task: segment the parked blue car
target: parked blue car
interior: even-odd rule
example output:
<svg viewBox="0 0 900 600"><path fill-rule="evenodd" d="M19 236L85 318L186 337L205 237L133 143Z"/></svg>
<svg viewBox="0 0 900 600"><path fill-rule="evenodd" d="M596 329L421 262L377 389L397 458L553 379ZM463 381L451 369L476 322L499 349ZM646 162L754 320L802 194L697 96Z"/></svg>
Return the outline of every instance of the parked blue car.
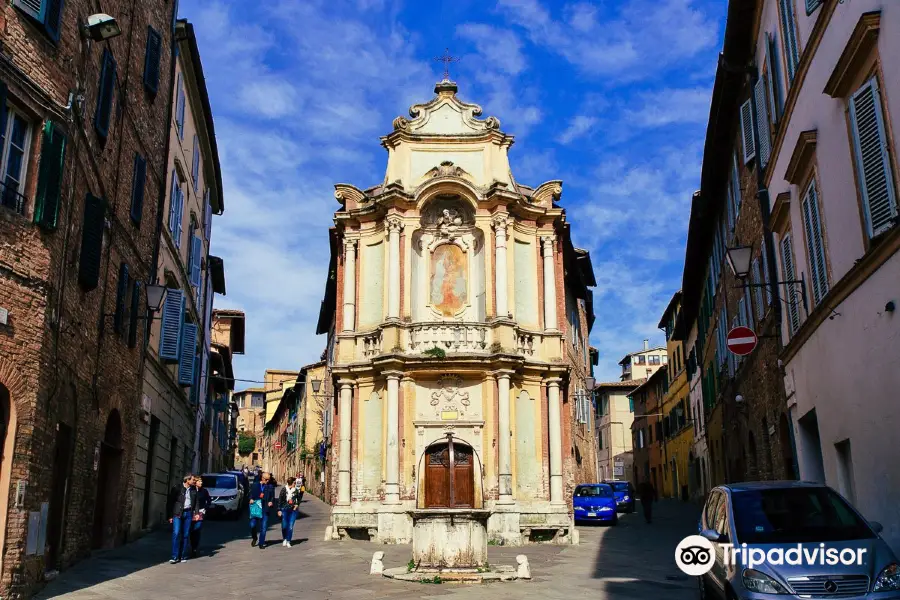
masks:
<svg viewBox="0 0 900 600"><path fill-rule="evenodd" d="M613 488L617 506L617 510L620 512L633 513L635 509L635 497L634 490L630 482L624 481L617 481L609 480L602 482L609 485Z"/></svg>
<svg viewBox="0 0 900 600"><path fill-rule="evenodd" d="M577 523L581 521L588 522L604 522L616 525L618 520L615 495L612 487L607 484L601 483L597 484L586 484L577 486L573 495L574 518Z"/></svg>

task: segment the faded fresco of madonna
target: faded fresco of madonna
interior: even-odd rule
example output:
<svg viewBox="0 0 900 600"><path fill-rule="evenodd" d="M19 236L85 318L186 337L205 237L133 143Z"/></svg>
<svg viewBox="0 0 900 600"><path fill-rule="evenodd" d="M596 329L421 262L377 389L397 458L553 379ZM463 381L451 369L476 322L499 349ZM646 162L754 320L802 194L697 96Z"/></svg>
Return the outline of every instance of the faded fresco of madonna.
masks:
<svg viewBox="0 0 900 600"><path fill-rule="evenodd" d="M435 309L445 316L453 316L459 313L467 302L467 260L466 253L459 247L453 244L443 244L435 249L431 258L431 280L430 295L431 303Z"/></svg>

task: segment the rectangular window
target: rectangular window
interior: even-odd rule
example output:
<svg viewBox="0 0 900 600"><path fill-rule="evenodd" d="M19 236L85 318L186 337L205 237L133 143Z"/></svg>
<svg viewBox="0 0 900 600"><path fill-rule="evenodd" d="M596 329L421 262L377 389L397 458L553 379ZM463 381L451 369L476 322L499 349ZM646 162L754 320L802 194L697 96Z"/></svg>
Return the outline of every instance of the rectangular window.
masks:
<svg viewBox="0 0 900 600"><path fill-rule="evenodd" d="M815 181L813 179L805 195L801 206L806 236L806 245L812 283L814 304L818 305L827 293L829 288L826 264L825 249L821 225Z"/></svg>
<svg viewBox="0 0 900 600"><path fill-rule="evenodd" d="M754 290L754 299L756 307L757 320L761 320L765 314L765 305L763 301L763 285L760 266L760 258L753 259L752 268L752 283L755 285Z"/></svg>
<svg viewBox="0 0 900 600"><path fill-rule="evenodd" d="M141 222L143 202L145 192L146 180L146 161L141 155L136 153L134 161L130 216L133 222L138 226Z"/></svg>
<svg viewBox="0 0 900 600"><path fill-rule="evenodd" d="M59 41L64 4L64 0L13 0L13 5L17 7L24 13L36 21L43 29L49 38L55 42Z"/></svg>
<svg viewBox="0 0 900 600"><path fill-rule="evenodd" d="M204 218L205 238L209 243L211 234L211 225L212 209L210 201L210 191L209 187L206 187L204 192L203 201L205 209Z"/></svg>
<svg viewBox="0 0 900 600"><path fill-rule="evenodd" d="M30 146L31 130L29 122L20 114L13 109L6 107L5 92L0 98L3 108L0 123L0 172L2 176L0 183L0 205L19 214L24 214L26 200L23 194L26 179L28 158L28 150Z"/></svg>
<svg viewBox="0 0 900 600"><path fill-rule="evenodd" d="M193 184L195 193L199 191L200 153L199 138L195 133L193 141L193 150L192 173Z"/></svg>
<svg viewBox="0 0 900 600"><path fill-rule="evenodd" d="M102 138L106 138L108 134L111 117L113 98L116 81L116 63L111 53L108 48L104 48L101 61L101 66L100 77L98 87L98 94L94 122L95 129Z"/></svg>
<svg viewBox="0 0 900 600"><path fill-rule="evenodd" d="M766 305L771 305L773 300L772 291L770 287L770 276L769 263L766 240L763 239L761 251L762 271L763 281L765 285Z"/></svg>
<svg viewBox="0 0 900 600"><path fill-rule="evenodd" d="M790 334L793 335L800 326L800 316L799 301L797 289L797 284L789 283L785 283L786 299L788 305L789 327ZM785 282L795 281L795 274L792 245L790 235L785 235L781 241L781 255L783 278Z"/></svg>
<svg viewBox="0 0 900 600"><path fill-rule="evenodd" d="M178 381L180 386L192 386L194 382L194 375L196 356L196 348L198 327L195 323L183 322L182 327L180 357L178 371Z"/></svg>
<svg viewBox="0 0 900 600"><path fill-rule="evenodd" d="M182 290L169 288L166 292L162 308L160 333L159 354L160 359L167 362L178 362L181 345L181 338L184 308L184 298Z"/></svg>
<svg viewBox="0 0 900 600"><path fill-rule="evenodd" d="M777 124L781 117L783 110L784 93L783 95L781 74L778 61L777 40L774 34L767 34L766 56L765 56L769 97L773 123Z"/></svg>
<svg viewBox="0 0 900 600"><path fill-rule="evenodd" d="M106 201L88 193L85 199L82 228L82 236L80 248L78 282L84 291L90 291L96 288L99 282L105 224L105 217Z"/></svg>
<svg viewBox="0 0 900 600"><path fill-rule="evenodd" d="M147 43L145 53L145 61L143 77L143 83L148 92L152 94L156 94L158 90L160 75L162 44L162 39L160 34L152 27L148 25L147 34Z"/></svg>
<svg viewBox="0 0 900 600"><path fill-rule="evenodd" d="M182 185L176 169L172 171L172 187L170 197L169 217L168 228L176 248L180 248L181 239L183 230L183 224L182 226L184 208L183 204L184 198L184 194L182 189Z"/></svg>
<svg viewBox="0 0 900 600"><path fill-rule="evenodd" d="M56 124L51 121L47 121L43 131L37 189L35 203L34 221L46 229L56 229L62 189L65 153L67 138Z"/></svg>
<svg viewBox="0 0 900 600"><path fill-rule="evenodd" d="M186 100L183 82L183 77L181 73L179 73L177 82L176 93L176 123L179 139L184 140L184 130L185 108Z"/></svg>
<svg viewBox="0 0 900 600"><path fill-rule="evenodd" d="M852 95L849 103L852 135L858 179L868 235L872 239L896 225L898 214L893 175L889 157L889 151L877 78L873 77Z"/></svg>
<svg viewBox="0 0 900 600"><path fill-rule="evenodd" d="M785 59L787 64L789 84L793 82L799 62L799 51L796 33L796 22L793 4L794 0L779 0L782 31L782 34L785 41Z"/></svg>
<svg viewBox="0 0 900 600"><path fill-rule="evenodd" d="M632 396L628 396L628 401L629 411L630 413L634 413L634 400Z"/></svg>
<svg viewBox="0 0 900 600"><path fill-rule="evenodd" d="M196 236L193 229L191 232L191 245L189 249L190 253L189 262L190 281L192 286L199 289L201 282L201 267L203 242L202 238Z"/></svg>
<svg viewBox="0 0 900 600"><path fill-rule="evenodd" d="M771 150L771 135L766 96L765 83L765 79L758 79L755 85L754 90L756 106L756 113L757 131L759 138L759 163L761 168L765 168L768 163Z"/></svg>

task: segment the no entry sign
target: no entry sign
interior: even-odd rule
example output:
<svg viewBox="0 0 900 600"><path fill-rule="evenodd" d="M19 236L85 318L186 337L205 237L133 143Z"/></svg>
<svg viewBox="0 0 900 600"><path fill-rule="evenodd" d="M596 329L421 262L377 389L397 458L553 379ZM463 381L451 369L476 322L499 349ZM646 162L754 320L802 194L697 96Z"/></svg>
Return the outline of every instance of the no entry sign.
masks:
<svg viewBox="0 0 900 600"><path fill-rule="evenodd" d="M280 449L282 448L282 444L280 441L276 441L274 445L275 450L276 449Z"/></svg>
<svg viewBox="0 0 900 600"><path fill-rule="evenodd" d="M729 350L735 354L741 356L749 355L755 348L758 342L757 336L753 330L747 327L740 326L732 329L727 336L727 345Z"/></svg>

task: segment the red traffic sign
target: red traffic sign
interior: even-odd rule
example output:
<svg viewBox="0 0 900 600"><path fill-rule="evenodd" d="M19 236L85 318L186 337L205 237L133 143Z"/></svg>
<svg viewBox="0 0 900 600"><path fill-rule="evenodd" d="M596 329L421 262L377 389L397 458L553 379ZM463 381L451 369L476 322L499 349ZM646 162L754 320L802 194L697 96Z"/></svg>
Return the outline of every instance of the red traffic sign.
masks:
<svg viewBox="0 0 900 600"><path fill-rule="evenodd" d="M274 445L274 447L277 451L278 450L282 448L282 444L280 441L276 441Z"/></svg>
<svg viewBox="0 0 900 600"><path fill-rule="evenodd" d="M729 350L735 354L741 356L749 355L755 348L758 342L758 338L754 331L747 327L740 326L732 329L727 336L727 345Z"/></svg>

